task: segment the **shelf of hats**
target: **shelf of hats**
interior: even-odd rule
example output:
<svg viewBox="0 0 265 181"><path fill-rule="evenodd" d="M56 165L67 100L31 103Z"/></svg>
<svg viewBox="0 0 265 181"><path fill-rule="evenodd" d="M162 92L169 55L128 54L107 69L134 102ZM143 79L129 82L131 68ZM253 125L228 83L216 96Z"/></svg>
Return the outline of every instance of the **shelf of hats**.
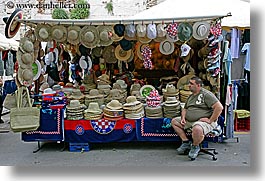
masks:
<svg viewBox="0 0 265 181"><path fill-rule="evenodd" d="M16 22L18 27L23 21L28 30L21 39L17 53L18 64L17 73L15 77L17 87L25 87L30 90L33 106L40 109L40 125L38 129L21 132L23 141L63 141L70 143L117 142L140 141L181 141L171 126L171 119L180 115L186 99L191 93L188 87L189 79L196 74L204 81L204 88L211 90L215 94L219 94L220 60L220 44L222 40L220 17L214 19L186 21L162 21L154 23L136 22L126 23L118 22L110 24L104 23L95 25L86 23L63 22L53 21L51 23L42 21L37 22L28 20L26 24L20 15L21 11L16 11L16 15L21 21ZM10 27L6 27L10 39L17 32L11 32Z"/></svg>

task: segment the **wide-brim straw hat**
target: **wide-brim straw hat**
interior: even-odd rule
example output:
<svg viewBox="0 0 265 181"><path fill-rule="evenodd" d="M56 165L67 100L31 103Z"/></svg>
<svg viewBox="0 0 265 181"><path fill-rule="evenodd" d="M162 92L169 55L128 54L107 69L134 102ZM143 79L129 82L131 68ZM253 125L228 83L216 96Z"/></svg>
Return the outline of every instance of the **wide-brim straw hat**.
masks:
<svg viewBox="0 0 265 181"><path fill-rule="evenodd" d="M66 107L67 110L75 110L84 109L87 107L83 104L81 104L79 100L70 100L70 102Z"/></svg>
<svg viewBox="0 0 265 181"><path fill-rule="evenodd" d="M177 89L183 89L184 85L185 85L189 84L189 80L193 77L195 76L193 74L189 74L187 75L186 75L180 78L177 84Z"/></svg>
<svg viewBox="0 0 265 181"><path fill-rule="evenodd" d="M151 42L153 40L151 39L150 39L146 36L142 37L137 37L137 39L140 43L145 44L147 44Z"/></svg>
<svg viewBox="0 0 265 181"><path fill-rule="evenodd" d="M51 32L51 38L57 42L65 42L67 39L67 28L65 26L61 25L54 25L53 27L52 25Z"/></svg>
<svg viewBox="0 0 265 181"><path fill-rule="evenodd" d="M124 96L122 94L121 90L117 89L113 89L111 90L110 90L109 94L106 99L109 100L114 100L112 99L120 100L124 98Z"/></svg>
<svg viewBox="0 0 265 181"><path fill-rule="evenodd" d="M120 84L121 89L127 89L127 85L128 86L124 80L120 79L119 79L117 80L116 81L116 82L119 86Z"/></svg>
<svg viewBox="0 0 265 181"><path fill-rule="evenodd" d="M98 26L97 28L99 33L100 43L99 41L99 46L108 46L112 44L113 43L113 39L111 37L113 28L111 27L113 26Z"/></svg>
<svg viewBox="0 0 265 181"><path fill-rule="evenodd" d="M112 27L112 34L111 38L114 42L118 42L123 39L123 36L118 36L115 32L114 27Z"/></svg>
<svg viewBox="0 0 265 181"><path fill-rule="evenodd" d="M71 95L70 94L69 99L74 99L78 100L86 98L85 97L84 93L83 95L79 88L75 88L74 90L73 88Z"/></svg>
<svg viewBox="0 0 265 181"><path fill-rule="evenodd" d="M209 34L210 30L210 24L208 22L204 21L202 22L195 22L193 25L193 37L198 40L202 40L207 38Z"/></svg>
<svg viewBox="0 0 265 181"><path fill-rule="evenodd" d="M81 28L79 26L71 25L73 26L69 26L67 29L67 33L68 31L67 36L67 42L68 42L73 45L76 45L80 43L80 41L79 37Z"/></svg>
<svg viewBox="0 0 265 181"><path fill-rule="evenodd" d="M98 98L102 98L105 96L101 94L100 94L98 89L92 89L90 90L88 95L85 95L85 98L90 99Z"/></svg>
<svg viewBox="0 0 265 181"><path fill-rule="evenodd" d="M164 41L160 42L159 49L159 50L162 54L167 55L172 54L174 51L175 47L174 43L169 41L166 39Z"/></svg>
<svg viewBox="0 0 265 181"><path fill-rule="evenodd" d="M104 47L104 48L102 52L102 56L103 58L106 62L107 63L116 63L117 61L117 59L115 55L115 47L112 45L111 45Z"/></svg>
<svg viewBox="0 0 265 181"><path fill-rule="evenodd" d="M146 31L146 25L144 24L140 24L136 25L136 34L138 38L141 37L145 37L147 32Z"/></svg>
<svg viewBox="0 0 265 181"><path fill-rule="evenodd" d="M122 105L125 107L135 106L141 103L142 102L139 102L136 98L136 96L128 96L126 99L126 103Z"/></svg>
<svg viewBox="0 0 265 181"><path fill-rule="evenodd" d="M25 69L19 68L18 71L18 79L21 85L23 85L27 87L31 86L33 82L33 78L34 76L32 70L33 69Z"/></svg>
<svg viewBox="0 0 265 181"><path fill-rule="evenodd" d="M154 39L155 42L161 42L165 40L166 38L167 31L166 30L166 26L168 25L164 24L157 24L157 29L156 27L157 31L157 37L155 38Z"/></svg>
<svg viewBox="0 0 265 181"><path fill-rule="evenodd" d="M99 45L100 40L99 35L99 33L96 27L94 26L84 26L80 31L80 40L81 44L88 48L93 48Z"/></svg>
<svg viewBox="0 0 265 181"><path fill-rule="evenodd" d="M105 84L110 84L111 82L109 76L107 74L103 74L99 76L97 80L99 81L97 82L103 82ZM107 85L106 88L108 87L108 88L111 86Z"/></svg>
<svg viewBox="0 0 265 181"><path fill-rule="evenodd" d="M37 24L37 25L34 32L35 34L35 35L39 41L43 42L47 42L51 40L51 25L47 24Z"/></svg>
<svg viewBox="0 0 265 181"><path fill-rule="evenodd" d="M31 53L22 53L19 49L17 52L17 58L19 67L23 68L21 69L27 69L25 68L30 69L32 66L33 61L34 63L33 54Z"/></svg>
<svg viewBox="0 0 265 181"><path fill-rule="evenodd" d="M34 46L33 42L31 42L29 38L25 37L21 38L19 45L19 49L24 53L33 53L34 51Z"/></svg>
<svg viewBox="0 0 265 181"><path fill-rule="evenodd" d="M179 90L177 89L176 88L173 84L167 84L166 89L162 89L163 95L169 96L170 95L174 96L179 94Z"/></svg>
<svg viewBox="0 0 265 181"><path fill-rule="evenodd" d="M115 57L119 60L126 61L130 58L132 53L132 49L126 51L122 49L121 45L118 45L115 49Z"/></svg>

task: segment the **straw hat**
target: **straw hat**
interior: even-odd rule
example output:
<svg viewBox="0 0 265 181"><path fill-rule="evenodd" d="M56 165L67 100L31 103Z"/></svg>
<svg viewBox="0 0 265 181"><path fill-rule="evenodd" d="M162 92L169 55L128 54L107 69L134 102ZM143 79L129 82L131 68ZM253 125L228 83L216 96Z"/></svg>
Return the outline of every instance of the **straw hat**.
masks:
<svg viewBox="0 0 265 181"><path fill-rule="evenodd" d="M110 84L111 83L109 79L109 76L106 74L102 74L102 75L98 77L98 82L103 82L105 84Z"/></svg>
<svg viewBox="0 0 265 181"><path fill-rule="evenodd" d="M167 84L166 87L167 88L162 90L162 91L164 95L169 96L174 96L179 94L179 90L177 89L176 88L173 84Z"/></svg>
<svg viewBox="0 0 265 181"><path fill-rule="evenodd" d="M193 37L198 40L202 40L207 38L209 34L210 30L210 24L208 22L204 21L205 22L195 22L193 25Z"/></svg>
<svg viewBox="0 0 265 181"><path fill-rule="evenodd" d="M165 40L166 38L167 31L166 30L166 26L168 25L164 24L158 24L156 28L157 30L157 36L154 40L154 41L159 42L161 42Z"/></svg>
<svg viewBox="0 0 265 181"><path fill-rule="evenodd" d="M53 27L52 25L51 34L51 38L57 42L65 42L67 38L67 28L65 26L61 25L54 25Z"/></svg>
<svg viewBox="0 0 265 181"><path fill-rule="evenodd" d="M74 26L69 26L67 29L67 42L72 43L70 44L76 45L80 42L79 38L79 34L81 29L79 26L76 26L72 25Z"/></svg>
<svg viewBox="0 0 265 181"><path fill-rule="evenodd" d="M97 26L97 29L99 33L99 38L100 40L99 45L102 46L108 46L112 44L113 43L113 39L111 38L112 30L112 26Z"/></svg>
<svg viewBox="0 0 265 181"><path fill-rule="evenodd" d="M18 49L17 56L19 66L23 69L30 69L34 60L33 59L33 55L29 53L23 53L19 50Z"/></svg>
<svg viewBox="0 0 265 181"><path fill-rule="evenodd" d="M99 43L100 42L99 33L96 27L94 26L84 26L80 31L80 41L84 46L88 48L92 48L96 47Z"/></svg>
<svg viewBox="0 0 265 181"><path fill-rule="evenodd" d="M28 87L29 85L30 87L33 82L33 75L34 77L32 70L30 69L25 69L19 68L18 71L18 79L20 83L21 84L27 87Z"/></svg>
<svg viewBox="0 0 265 181"><path fill-rule="evenodd" d="M67 110L72 110L83 109L87 107L83 104L80 104L79 100L70 100L70 102L66 107Z"/></svg>
<svg viewBox="0 0 265 181"><path fill-rule="evenodd" d="M111 38L114 42L118 42L123 39L123 36L119 36L115 33L114 28L113 26L112 29L112 34Z"/></svg>
<svg viewBox="0 0 265 181"><path fill-rule="evenodd" d="M44 89L42 95L45 95L43 96L48 95L53 95L57 92L51 89L53 88L48 87Z"/></svg>
<svg viewBox="0 0 265 181"><path fill-rule="evenodd" d="M122 110L122 104L117 100L111 100L106 106L106 108L108 108L112 110Z"/></svg>
<svg viewBox="0 0 265 181"><path fill-rule="evenodd" d="M36 28L35 29L35 35L39 41L43 42L47 42L51 40L51 26L48 24L37 24Z"/></svg>
<svg viewBox="0 0 265 181"><path fill-rule="evenodd" d="M34 51L34 46L32 42L31 42L29 38L25 37L24 37L22 38L21 39L19 45L20 46L20 50L24 53L33 53Z"/></svg>
<svg viewBox="0 0 265 181"><path fill-rule="evenodd" d="M168 107L175 106L179 106L180 104L180 102L175 98L177 97L173 96L171 97L167 97L166 101L164 102L164 106Z"/></svg>
<svg viewBox="0 0 265 181"><path fill-rule="evenodd" d="M85 95L85 96L87 99L102 98L105 96L101 94L100 94L98 89L92 89L89 91L89 95Z"/></svg>
<svg viewBox="0 0 265 181"><path fill-rule="evenodd" d="M74 99L79 100L85 98L85 95L81 93L83 92L80 91L80 89L76 88L72 90L72 94L69 96L69 99Z"/></svg>
<svg viewBox="0 0 265 181"><path fill-rule="evenodd" d="M140 43L145 44L149 43L153 40L151 39L150 39L146 36L142 37L137 37L137 39Z"/></svg>
<svg viewBox="0 0 265 181"><path fill-rule="evenodd" d="M119 86L120 84L121 89L127 89L127 85L124 80L120 79L116 80L116 82Z"/></svg>
<svg viewBox="0 0 265 181"><path fill-rule="evenodd" d="M104 48L102 52L102 56L103 58L106 62L107 63L116 63L117 61L117 59L114 52L115 52L115 47L112 45L111 45L104 47Z"/></svg>
<svg viewBox="0 0 265 181"><path fill-rule="evenodd" d="M137 37L145 37L146 35L146 25L144 24L138 24L136 27L136 31Z"/></svg>
<svg viewBox="0 0 265 181"><path fill-rule="evenodd" d="M166 39L167 40L162 41L159 46L159 50L162 54L167 55L168 55L174 52L175 47L173 42L171 42Z"/></svg>
<svg viewBox="0 0 265 181"><path fill-rule="evenodd" d="M24 19L23 18L23 10L18 8L11 14L12 15L8 18L6 19L2 19L4 20L6 24L5 29L5 36L8 38L13 38L19 30L21 25L21 23L16 20Z"/></svg>
<svg viewBox="0 0 265 181"><path fill-rule="evenodd" d="M115 57L119 60L126 61L130 58L132 53L132 49L131 49L127 51L123 50L121 46L119 44L115 49Z"/></svg>
<svg viewBox="0 0 265 181"><path fill-rule="evenodd" d="M190 40L191 36L192 38L193 32L193 28L190 23L186 22L183 22L179 24L177 29L178 31L178 37L180 41L184 42Z"/></svg>
<svg viewBox="0 0 265 181"><path fill-rule="evenodd" d="M86 113L101 114L102 112L103 111L99 108L99 104L96 102L90 102L88 107L85 111L85 113Z"/></svg>
<svg viewBox="0 0 265 181"><path fill-rule="evenodd" d="M126 99L126 103L122 106L124 107L137 106L135 105L141 104L142 105L140 101L137 100L136 96L128 96Z"/></svg>

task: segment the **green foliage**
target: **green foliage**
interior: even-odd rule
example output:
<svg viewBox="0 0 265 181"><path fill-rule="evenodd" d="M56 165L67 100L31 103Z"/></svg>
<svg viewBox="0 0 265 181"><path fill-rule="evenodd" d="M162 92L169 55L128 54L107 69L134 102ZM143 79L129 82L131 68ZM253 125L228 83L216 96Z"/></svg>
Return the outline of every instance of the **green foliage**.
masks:
<svg viewBox="0 0 265 181"><path fill-rule="evenodd" d="M85 19L89 17L90 11L89 12L90 7L88 3L86 2L88 1L82 0L78 0L75 8L71 10L70 15L70 19Z"/></svg>
<svg viewBox="0 0 265 181"><path fill-rule="evenodd" d="M55 19L68 19L69 18L68 15L65 10L60 8L57 8L53 10L52 14L52 18Z"/></svg>
<svg viewBox="0 0 265 181"><path fill-rule="evenodd" d="M113 6L112 1L111 1L107 3L105 7L106 10L107 8L108 14L114 15L113 14Z"/></svg>

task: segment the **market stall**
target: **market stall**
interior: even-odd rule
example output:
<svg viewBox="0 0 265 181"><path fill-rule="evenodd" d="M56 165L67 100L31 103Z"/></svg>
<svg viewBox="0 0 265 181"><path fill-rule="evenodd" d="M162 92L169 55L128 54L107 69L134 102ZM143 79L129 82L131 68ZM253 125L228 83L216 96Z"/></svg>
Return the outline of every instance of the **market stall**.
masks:
<svg viewBox="0 0 265 181"><path fill-rule="evenodd" d="M181 108L190 92L186 87L191 76L196 75L202 78L206 88L218 96L219 92L220 67L221 59L220 45L222 40L221 31L221 19L225 17L227 13L218 14L214 13L201 16L182 16L166 18L158 18L111 20L28 20L22 19L16 20L28 29L21 39L17 56L19 66L16 77L17 87L29 89L33 103L33 107L40 110L40 126L36 129L22 130L22 141L64 141L70 143L70 149L73 150L82 144L86 145L93 142L111 142L118 141L122 142L135 141L170 141L179 139L170 125L170 121L173 117L180 116ZM217 135L217 141L222 141L222 135ZM42 47L42 42L47 42L46 47ZM23 102L23 91L21 91L21 102ZM12 114L11 115L11 130L13 125Z"/></svg>

